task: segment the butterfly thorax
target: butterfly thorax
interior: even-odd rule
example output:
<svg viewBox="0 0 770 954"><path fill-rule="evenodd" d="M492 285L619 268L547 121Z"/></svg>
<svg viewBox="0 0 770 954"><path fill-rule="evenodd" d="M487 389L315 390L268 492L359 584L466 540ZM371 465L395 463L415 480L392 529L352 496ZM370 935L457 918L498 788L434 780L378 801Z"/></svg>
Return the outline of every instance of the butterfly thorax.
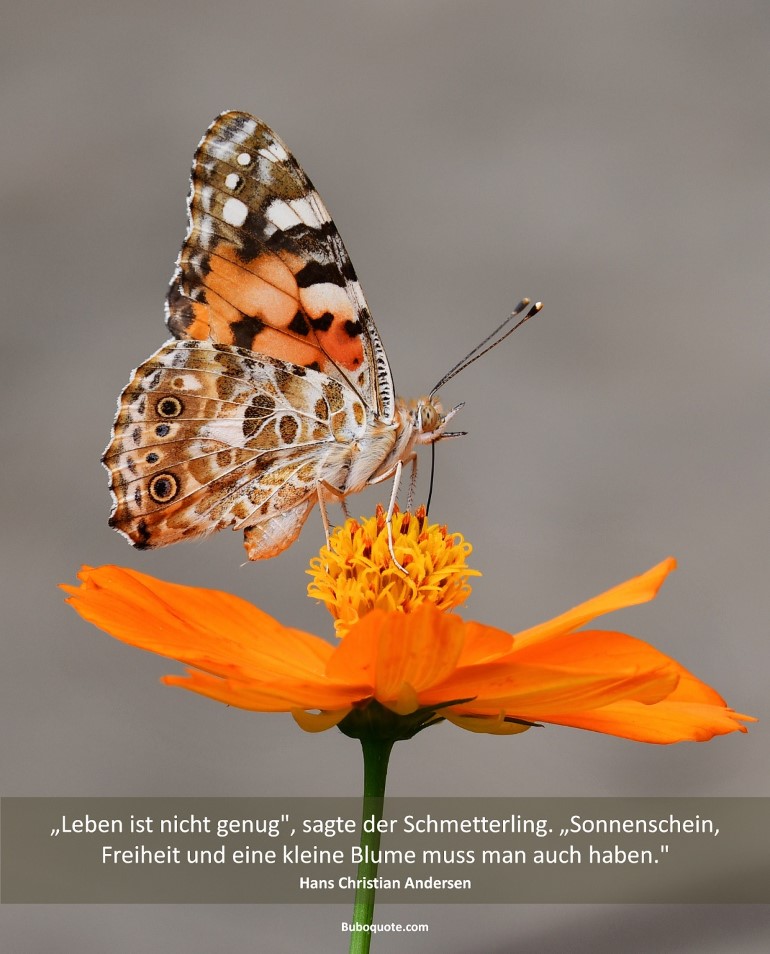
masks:
<svg viewBox="0 0 770 954"><path fill-rule="evenodd" d="M370 475L369 482L385 479L393 474L399 462L403 464L414 459L418 445L429 444L441 438L446 421L441 404L437 399L430 397L422 397L418 399L406 399L399 397L396 401L393 424L388 425L393 434L393 443L389 453L375 472Z"/></svg>

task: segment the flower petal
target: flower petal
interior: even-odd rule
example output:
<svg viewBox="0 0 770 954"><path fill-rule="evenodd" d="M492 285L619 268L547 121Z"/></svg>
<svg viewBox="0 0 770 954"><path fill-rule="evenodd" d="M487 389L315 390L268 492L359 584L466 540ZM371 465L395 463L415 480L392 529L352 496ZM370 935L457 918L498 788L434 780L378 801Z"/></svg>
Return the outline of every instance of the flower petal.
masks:
<svg viewBox="0 0 770 954"><path fill-rule="evenodd" d="M70 595L68 601L82 617L120 640L220 675L256 673L263 677L267 671L273 676L321 675L333 648L318 637L287 627L246 601L223 592L167 583L136 571L114 566L104 566L97 569L84 567L79 574L80 587L61 586Z"/></svg>
<svg viewBox="0 0 770 954"><path fill-rule="evenodd" d="M329 684L323 677L315 681L295 680L272 681L269 676L260 680L224 678L196 670L188 670L185 675L168 675L161 678L163 683L192 691L232 706L255 711L289 712L295 709L321 709L328 710L349 707L362 697L357 687Z"/></svg>
<svg viewBox="0 0 770 954"><path fill-rule="evenodd" d="M409 614L391 613L375 610L357 621L336 649L326 669L329 678L370 684L374 697L384 704L405 704L405 685L412 692L421 694L422 690L447 678L456 665L464 643L465 625L460 618L448 613L442 613L429 603Z"/></svg>
<svg viewBox="0 0 770 954"><path fill-rule="evenodd" d="M441 699L474 698L473 709L503 707L509 713L528 720L546 719L549 711L583 707L592 709L623 698L638 698L650 703L669 696L679 682L681 666L647 644L621 633L586 631L576 634L563 634L541 644L533 644L519 653L516 640L511 651L503 657L473 666L459 668L443 682L421 696L421 704L430 704ZM474 628L481 628L479 624L468 624Z"/></svg>
<svg viewBox="0 0 770 954"><path fill-rule="evenodd" d="M367 686L337 685L325 675L326 662L333 653L333 647L317 637L284 626L246 601L222 592L170 584L132 570L109 566L96 569L82 568L80 587L62 587L70 594L69 601L80 615L119 639L203 670L183 676L168 676L165 681L233 705L264 711L289 711L294 708L341 708L365 696Z"/></svg>
<svg viewBox="0 0 770 954"><path fill-rule="evenodd" d="M636 605L653 599L666 578L676 567L675 558L669 557L646 572L623 583L579 605L551 620L521 632L515 636L517 648L521 649L533 643L541 643L561 633L571 632L597 617L631 605Z"/></svg>
<svg viewBox="0 0 770 954"><path fill-rule="evenodd" d="M305 731L311 733L321 732L333 727L343 720L350 712L350 708L344 708L336 711L322 711L317 713L313 713L300 709L292 710L291 713L296 723Z"/></svg>
<svg viewBox="0 0 770 954"><path fill-rule="evenodd" d="M745 733L749 730L740 721L757 721L754 718L736 713L727 707L704 703L690 703L667 699L649 707L634 701L622 701L588 712L577 712L561 715L553 713L548 716L548 722L614 735L640 742L667 744L683 741L707 741L716 736L738 731Z"/></svg>
<svg viewBox="0 0 770 954"><path fill-rule="evenodd" d="M451 710L446 710L441 713L451 723L461 728L480 734L505 735L514 735L523 733L533 726L508 720L502 711L496 716L467 716L459 715Z"/></svg>

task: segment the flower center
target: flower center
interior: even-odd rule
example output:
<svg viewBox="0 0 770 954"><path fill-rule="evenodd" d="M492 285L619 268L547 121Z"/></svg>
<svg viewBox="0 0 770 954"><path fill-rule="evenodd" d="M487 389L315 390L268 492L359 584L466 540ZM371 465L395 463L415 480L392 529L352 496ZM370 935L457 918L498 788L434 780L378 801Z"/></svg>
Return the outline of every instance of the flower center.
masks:
<svg viewBox="0 0 770 954"><path fill-rule="evenodd" d="M469 568L466 561L473 547L458 533L449 533L446 527L428 523L425 508L420 506L414 513L394 511L392 524L394 551L398 562L407 570L406 575L394 565L389 552L385 509L378 505L375 517L357 520L352 517L332 534L329 543L310 563L308 596L322 600L334 618L337 634L342 636L358 618L374 609L395 610L407 613L428 602L443 610L451 610L464 602L471 590L468 579L481 573Z"/></svg>

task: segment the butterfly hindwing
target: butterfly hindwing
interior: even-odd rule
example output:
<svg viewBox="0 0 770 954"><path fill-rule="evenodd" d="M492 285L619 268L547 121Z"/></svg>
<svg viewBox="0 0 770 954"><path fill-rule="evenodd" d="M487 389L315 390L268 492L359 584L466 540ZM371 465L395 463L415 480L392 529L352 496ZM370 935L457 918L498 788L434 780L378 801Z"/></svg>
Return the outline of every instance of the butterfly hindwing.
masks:
<svg viewBox="0 0 770 954"><path fill-rule="evenodd" d="M110 524L143 549L204 535L225 527L246 529L246 545L251 559L274 555L294 541L317 498L318 486L337 447L354 442L364 426L365 410L355 394L335 380L313 370L231 346L188 340L170 341L138 368L121 396L112 440L102 460L110 472L114 506Z"/></svg>
<svg viewBox="0 0 770 954"><path fill-rule="evenodd" d="M206 133L195 154L189 200L189 227L167 298L167 322L174 336L232 345L323 372L351 388L378 417L386 423L393 419L395 403L391 374L380 340L347 252L323 202L289 150L268 126L248 114L228 111L219 116Z"/></svg>

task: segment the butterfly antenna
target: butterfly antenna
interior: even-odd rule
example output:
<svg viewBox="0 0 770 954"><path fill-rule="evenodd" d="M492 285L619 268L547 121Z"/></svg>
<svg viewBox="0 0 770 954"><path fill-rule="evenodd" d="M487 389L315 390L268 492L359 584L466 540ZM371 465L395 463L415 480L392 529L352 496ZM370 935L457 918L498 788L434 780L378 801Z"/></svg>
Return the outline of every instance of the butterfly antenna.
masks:
<svg viewBox="0 0 770 954"><path fill-rule="evenodd" d="M431 397L437 393L440 388L460 372L498 345L528 320L538 314L542 308L542 302L536 302L522 315L530 304L530 299L524 297L509 316L495 329L446 373L430 392Z"/></svg>
<svg viewBox="0 0 770 954"><path fill-rule="evenodd" d="M426 514L426 519L429 514L433 491L434 486L435 464L435 452L436 442L432 442L430 446L431 448L431 459L430 476L429 489L425 508Z"/></svg>

